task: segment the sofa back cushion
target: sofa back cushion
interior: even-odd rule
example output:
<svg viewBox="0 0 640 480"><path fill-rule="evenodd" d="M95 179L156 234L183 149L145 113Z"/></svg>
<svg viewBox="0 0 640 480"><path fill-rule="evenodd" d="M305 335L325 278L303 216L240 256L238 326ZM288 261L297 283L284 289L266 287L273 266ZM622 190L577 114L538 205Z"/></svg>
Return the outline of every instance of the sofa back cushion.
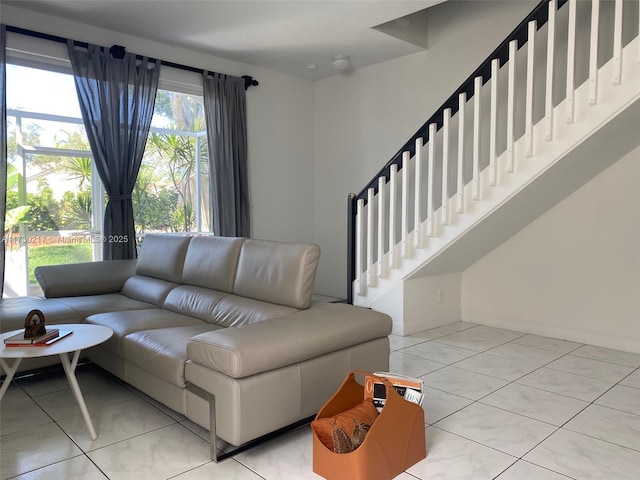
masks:
<svg viewBox="0 0 640 480"><path fill-rule="evenodd" d="M136 266L136 259L116 260L58 265L43 265L35 268L34 274L43 291L45 298L51 298L105 294L119 292L126 280L134 273Z"/></svg>
<svg viewBox="0 0 640 480"><path fill-rule="evenodd" d="M300 311L291 307L253 299L235 295L226 295L216 304L212 312L213 323L222 327L237 327L287 315Z"/></svg>
<svg viewBox="0 0 640 480"><path fill-rule="evenodd" d="M171 290L175 288L178 284L157 278L147 276L133 275L124 283L121 293L130 298L155 305L162 308L165 299Z"/></svg>
<svg viewBox="0 0 640 480"><path fill-rule="evenodd" d="M232 293L241 247L245 239L241 237L197 236L191 239L186 254L182 276L182 283L184 284L202 287L224 292Z"/></svg>
<svg viewBox="0 0 640 480"><path fill-rule="evenodd" d="M137 275L152 277L175 283L181 283L183 267L187 250L191 237L178 235L160 234L147 234L144 238L137 263L136 270Z"/></svg>
<svg viewBox="0 0 640 480"><path fill-rule="evenodd" d="M169 292L162 307L164 309L179 313L200 319L209 323L215 323L214 309L221 299L229 295L226 293L192 285L180 285Z"/></svg>
<svg viewBox="0 0 640 480"><path fill-rule="evenodd" d="M318 245L308 244L298 244L247 239L242 245L236 273L233 291L237 295L300 309L307 309L311 304L311 300L320 251Z"/></svg>

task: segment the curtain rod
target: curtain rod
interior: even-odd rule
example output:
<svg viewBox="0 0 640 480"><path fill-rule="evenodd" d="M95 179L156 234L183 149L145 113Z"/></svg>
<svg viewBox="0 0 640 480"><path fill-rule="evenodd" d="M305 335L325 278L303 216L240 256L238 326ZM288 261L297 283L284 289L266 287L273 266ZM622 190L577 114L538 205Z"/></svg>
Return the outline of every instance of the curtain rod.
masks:
<svg viewBox="0 0 640 480"><path fill-rule="evenodd" d="M13 26L6 25L6 31L10 32L47 40L59 43L67 43L68 39L64 37L53 35ZM199 68L180 64L163 60L160 60L161 65L201 74L206 70ZM110 50L113 56L117 58L123 58L125 51L125 47L117 45L113 45ZM245 90L252 86L256 86L260 83L248 74L241 77L245 82ZM87 48L89 44L81 41L73 40L74 44L83 48ZM142 55L136 55L136 59L142 59ZM150 58L150 60L156 61L157 59Z"/></svg>

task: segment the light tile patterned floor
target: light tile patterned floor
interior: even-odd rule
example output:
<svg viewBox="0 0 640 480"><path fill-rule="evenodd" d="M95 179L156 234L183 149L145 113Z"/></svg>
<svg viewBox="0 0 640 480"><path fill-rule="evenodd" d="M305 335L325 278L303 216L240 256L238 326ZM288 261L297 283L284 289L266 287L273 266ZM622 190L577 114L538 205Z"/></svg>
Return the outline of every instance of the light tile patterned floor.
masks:
<svg viewBox="0 0 640 480"><path fill-rule="evenodd" d="M640 355L461 322L403 337L391 336L390 370L422 378L427 386L425 399L427 458L396 478L400 480L481 480L488 479L511 480L638 480L640 460ZM19 379L11 386L0 408L0 478L61 480L120 479L151 480L164 479L193 480L205 478L258 480L321 479L312 472L311 432L306 426L219 464L210 462L206 431L90 364L78 368L78 378L100 438L92 442L62 372Z"/></svg>

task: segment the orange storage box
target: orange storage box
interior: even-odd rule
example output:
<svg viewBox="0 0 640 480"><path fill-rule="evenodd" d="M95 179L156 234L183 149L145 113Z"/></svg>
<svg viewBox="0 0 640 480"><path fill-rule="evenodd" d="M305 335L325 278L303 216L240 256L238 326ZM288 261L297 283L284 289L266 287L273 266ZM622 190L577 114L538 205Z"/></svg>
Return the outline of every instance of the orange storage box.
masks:
<svg viewBox="0 0 640 480"><path fill-rule="evenodd" d="M426 457L426 445L424 412L421 407L402 398L388 381L381 377L376 377L387 387L387 402L370 428L361 445L349 453L336 453L325 446L316 433L312 421L313 439L313 472L329 480L389 480L398 475L414 464ZM356 381L355 373L367 376L372 374L366 372L354 371L347 375L340 388L327 402L317 414L316 419L329 418L353 408L362 403L364 399L364 386Z"/></svg>

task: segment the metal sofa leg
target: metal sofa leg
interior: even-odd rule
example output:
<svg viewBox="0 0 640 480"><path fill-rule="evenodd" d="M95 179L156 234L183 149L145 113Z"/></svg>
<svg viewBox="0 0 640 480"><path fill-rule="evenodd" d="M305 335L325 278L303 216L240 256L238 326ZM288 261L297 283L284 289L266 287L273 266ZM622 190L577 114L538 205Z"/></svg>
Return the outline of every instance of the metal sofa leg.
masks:
<svg viewBox="0 0 640 480"><path fill-rule="evenodd" d="M217 443L216 422L216 418L215 395L212 394L197 386L187 382L186 386L187 390L205 400L209 403L209 413L210 451L211 459L216 463L225 458L220 458L218 454Z"/></svg>
<svg viewBox="0 0 640 480"><path fill-rule="evenodd" d="M219 461L218 456L217 442L216 425L216 414L215 399L215 395L211 394L207 392L207 399L209 403L210 432L210 448L211 458L216 464Z"/></svg>
<svg viewBox="0 0 640 480"><path fill-rule="evenodd" d="M305 418L267 434L243 444L228 452L219 453L217 446L216 419L216 404L214 395L197 386L187 382L187 390L205 400L209 403L210 433L210 445L211 459L216 463L224 460L237 454L264 443L282 434L308 424L315 418L315 415Z"/></svg>

